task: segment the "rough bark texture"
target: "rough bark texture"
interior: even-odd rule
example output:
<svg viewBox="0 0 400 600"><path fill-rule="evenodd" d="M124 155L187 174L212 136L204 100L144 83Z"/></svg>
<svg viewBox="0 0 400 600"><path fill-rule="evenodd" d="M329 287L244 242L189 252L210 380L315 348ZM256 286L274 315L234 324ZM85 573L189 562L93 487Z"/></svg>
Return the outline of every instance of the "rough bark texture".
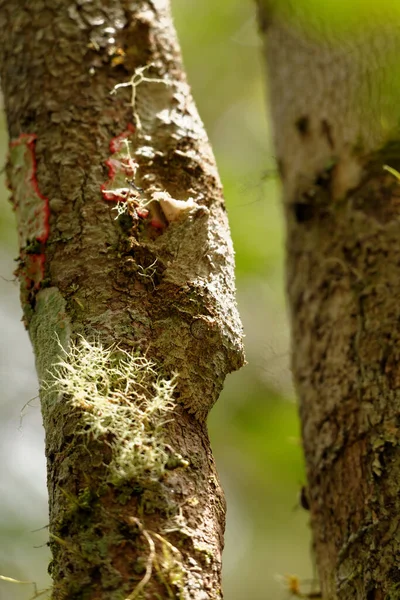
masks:
<svg viewBox="0 0 400 600"><path fill-rule="evenodd" d="M393 600L400 598L399 528L400 524L400 381L399 358L400 328L400 244L399 181L382 167L386 164L399 170L400 160L395 60L400 44L398 25L358 31L358 37L327 36L329 22L318 28L300 24L290 9L284 13L263 0L259 0L261 32L264 39L277 157L282 179L287 229L287 286L292 325L293 374L299 398L314 545L323 599Z"/></svg>
<svg viewBox="0 0 400 600"><path fill-rule="evenodd" d="M215 163L185 79L167 0L75 0L43 0L7 2L0 0L0 71L11 143L8 176L19 228L21 296L25 319L36 354L38 377L44 384L42 407L46 438L54 599L189 598L221 598L220 575L225 506L208 441L205 418L221 390L226 374L243 364L240 326L234 298L233 254L221 188ZM95 440L81 437L82 423L97 411L82 402L74 402L51 381L55 361L64 360L80 335L90 343L106 348L115 343L155 362L156 382L176 372L175 409L164 428L163 450L171 459L158 479L143 472L139 482L127 479L112 484L106 474L115 442L111 428ZM159 82L142 82L137 87L134 105L129 87L110 95L115 85L129 81L137 68L152 64L144 75ZM111 198L130 202L130 208L116 220L115 204L104 194L118 176L124 191L111 189Z"/></svg>

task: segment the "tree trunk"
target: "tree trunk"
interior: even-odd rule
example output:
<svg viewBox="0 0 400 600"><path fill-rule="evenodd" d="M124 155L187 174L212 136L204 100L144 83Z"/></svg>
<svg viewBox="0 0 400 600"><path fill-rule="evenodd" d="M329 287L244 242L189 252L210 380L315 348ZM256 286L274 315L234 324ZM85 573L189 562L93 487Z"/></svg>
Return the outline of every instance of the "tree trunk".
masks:
<svg viewBox="0 0 400 600"><path fill-rule="evenodd" d="M49 525L54 599L221 598L220 574L225 508L204 422L222 387L226 374L243 364L241 329L234 298L233 254L220 184L211 150L186 83L167 0L132 2L125 0L44 0L8 2L0 0L0 24L3 34L0 56L0 70L10 137L8 177L18 224L20 255L18 268L24 317L36 355L46 439L50 517Z"/></svg>
<svg viewBox="0 0 400 600"><path fill-rule="evenodd" d="M392 600L400 598L399 532L400 516L400 377L399 356L400 328L400 253L399 184L394 172L385 171L384 166L400 169L396 57L400 46L399 30L386 19L385 26L360 28L357 32L336 31L316 13L312 21L300 20L301 2L285 11L289 2L274 3L259 0L260 23L265 46L277 158L282 179L287 231L287 287L292 326L292 357L293 375L299 398L313 539L323 599L343 599Z"/></svg>

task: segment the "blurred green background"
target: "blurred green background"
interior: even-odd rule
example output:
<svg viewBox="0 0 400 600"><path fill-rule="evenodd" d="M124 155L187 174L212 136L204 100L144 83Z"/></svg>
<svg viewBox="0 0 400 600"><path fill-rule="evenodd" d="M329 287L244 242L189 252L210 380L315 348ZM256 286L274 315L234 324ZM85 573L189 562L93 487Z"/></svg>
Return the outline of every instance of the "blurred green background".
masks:
<svg viewBox="0 0 400 600"><path fill-rule="evenodd" d="M284 234L269 122L267 112L264 72L253 3L249 0L171 0L190 83L214 149L224 187L236 253L238 300L246 335L247 367L228 378L224 391L209 420L211 439L228 504L226 540L223 577L226 600L284 600L290 596L280 577L293 572L302 579L310 579L313 573L307 513L298 507L298 495L304 476L298 421L289 368L289 334L284 302L283 254ZM32 353L21 319L17 284L13 282L14 259L18 254L14 220L3 178L0 183L0 382L0 574L24 580L35 580L41 589L47 586L47 501L43 436ZM26 600L33 595L33 587L0 582L0 600ZM3 164L8 144L3 120L0 126L0 150ZM20 421L23 405L32 400L23 412L22 427Z"/></svg>

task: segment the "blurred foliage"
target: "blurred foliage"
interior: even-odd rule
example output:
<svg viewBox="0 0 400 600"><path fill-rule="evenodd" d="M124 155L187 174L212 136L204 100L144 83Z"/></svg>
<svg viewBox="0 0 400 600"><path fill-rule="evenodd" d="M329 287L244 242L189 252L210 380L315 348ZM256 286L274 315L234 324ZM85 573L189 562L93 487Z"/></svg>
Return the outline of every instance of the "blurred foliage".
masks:
<svg viewBox="0 0 400 600"><path fill-rule="evenodd" d="M190 83L213 146L224 186L237 262L238 299L246 333L247 366L228 378L224 391L209 420L211 439L228 504L226 543L224 558L224 587L226 600L286 600L290 594L278 579L279 574L293 573L308 579L312 574L307 514L298 507L297 496L304 478L297 411L291 390L288 351L288 328L284 304L283 259L284 236L277 178L265 98L264 68L257 34L253 2L240 0L173 0L173 10ZM0 276L0 325L3 333L0 339L0 370L2 377L0 448L0 573L14 578L37 581L40 588L46 587L47 548L33 549L47 541L47 529L30 533L46 525L47 515L43 434L37 399L25 409L22 430L18 430L22 406L38 393L28 338L21 323L17 286L5 280L12 280L13 258L18 255L14 219L3 185L0 198ZM32 594L28 587L0 582L0 600L27 600ZM4 125L0 132L0 151L5 155L6 135Z"/></svg>
<svg viewBox="0 0 400 600"><path fill-rule="evenodd" d="M400 16L400 5L398 0L381 0L377 2L373 0L327 0L257 0L265 3L268 8L272 6L294 22L321 33L329 31L332 37L347 35L352 37L359 32L363 32L367 29L374 29L378 26L384 26L397 21Z"/></svg>
<svg viewBox="0 0 400 600"><path fill-rule="evenodd" d="M356 82L353 104L359 114L363 116L371 132L375 132L380 136L382 147L388 140L400 138L400 123L398 105L400 90L400 70L398 58L400 50L400 39L398 32L400 17L400 2L396 0L355 0L351 2L344 0L257 0L260 5L265 5L267 14L273 8L282 21L294 31L305 51L311 42L329 50L329 59L336 58L343 63L349 81ZM326 53L321 53L321 61L326 60Z"/></svg>

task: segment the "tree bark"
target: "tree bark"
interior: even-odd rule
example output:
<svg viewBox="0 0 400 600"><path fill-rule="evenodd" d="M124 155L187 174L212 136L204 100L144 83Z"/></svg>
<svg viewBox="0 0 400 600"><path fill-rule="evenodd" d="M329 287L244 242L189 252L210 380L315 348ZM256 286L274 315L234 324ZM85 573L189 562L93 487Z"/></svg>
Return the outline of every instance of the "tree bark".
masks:
<svg viewBox="0 0 400 600"><path fill-rule="evenodd" d="M167 0L133 2L126 0L44 0L8 2L0 0L0 24L3 36L0 54L0 72L10 135L8 178L18 224L20 255L18 268L24 317L36 355L46 439L50 517L49 523L54 599L221 598L220 577L225 508L204 422L222 387L226 374L243 364L241 329L234 297L234 261L221 187L210 147L186 82Z"/></svg>
<svg viewBox="0 0 400 600"><path fill-rule="evenodd" d="M332 31L328 22L300 20L302 2L294 3L259 0L259 15L267 63L276 152L282 180L287 232L287 288L292 326L292 359L293 375L298 394L308 481L308 494L315 552L323 599L379 600L400 598L399 533L400 412L399 403L400 273L399 181L384 166L400 169L396 56L399 50L398 23L391 24L389 17L377 27L365 26L356 32Z"/></svg>

